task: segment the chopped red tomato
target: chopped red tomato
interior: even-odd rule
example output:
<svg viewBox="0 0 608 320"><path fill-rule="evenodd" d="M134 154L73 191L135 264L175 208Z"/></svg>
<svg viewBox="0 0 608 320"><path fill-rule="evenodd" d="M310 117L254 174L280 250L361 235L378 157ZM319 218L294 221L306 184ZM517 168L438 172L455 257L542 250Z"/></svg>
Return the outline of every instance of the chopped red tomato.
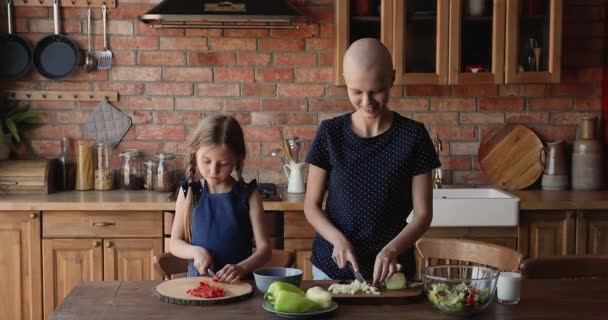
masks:
<svg viewBox="0 0 608 320"><path fill-rule="evenodd" d="M467 299L466 303L470 305L474 305L475 303L474 296L475 298L476 291L474 290L472 290L469 295Z"/></svg>
<svg viewBox="0 0 608 320"><path fill-rule="evenodd" d="M212 286L206 283L201 281L198 287L191 289L187 290L187 293L193 296L203 298L215 298L224 297L225 293L224 289L218 287Z"/></svg>

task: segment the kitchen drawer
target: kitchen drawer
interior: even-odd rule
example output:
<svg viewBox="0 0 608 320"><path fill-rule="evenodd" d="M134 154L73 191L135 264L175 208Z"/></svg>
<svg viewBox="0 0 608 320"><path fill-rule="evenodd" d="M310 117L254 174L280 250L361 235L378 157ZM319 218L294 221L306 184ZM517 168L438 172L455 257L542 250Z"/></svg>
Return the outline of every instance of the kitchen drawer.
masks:
<svg viewBox="0 0 608 320"><path fill-rule="evenodd" d="M93 238L116 237L128 238L131 237L162 237L163 217L161 211L44 211L42 217L43 238L76 238L80 237Z"/></svg>
<svg viewBox="0 0 608 320"><path fill-rule="evenodd" d="M310 238L314 238L316 233L314 229L308 222L306 219L303 211L286 211L284 214L284 239Z"/></svg>

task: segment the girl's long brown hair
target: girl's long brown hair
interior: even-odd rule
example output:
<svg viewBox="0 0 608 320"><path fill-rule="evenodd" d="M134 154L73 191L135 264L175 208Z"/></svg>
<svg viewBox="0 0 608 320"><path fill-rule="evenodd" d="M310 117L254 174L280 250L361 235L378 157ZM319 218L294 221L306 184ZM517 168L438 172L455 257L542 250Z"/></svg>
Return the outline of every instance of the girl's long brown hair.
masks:
<svg viewBox="0 0 608 320"><path fill-rule="evenodd" d="M188 164L185 171L189 184L186 197L186 208L184 214L184 232L185 240L190 244L192 240L192 213L198 199L197 195L193 195L191 184L196 178L198 174L197 165L196 152L202 147L216 145L223 145L227 146L237 159L236 167L237 177L239 181L243 181L242 175L243 169L243 164L246 154L246 149L243 131L240 125L236 119L230 116L222 115L211 115L206 117L199 123L197 127L189 136L186 142L187 147L189 147Z"/></svg>

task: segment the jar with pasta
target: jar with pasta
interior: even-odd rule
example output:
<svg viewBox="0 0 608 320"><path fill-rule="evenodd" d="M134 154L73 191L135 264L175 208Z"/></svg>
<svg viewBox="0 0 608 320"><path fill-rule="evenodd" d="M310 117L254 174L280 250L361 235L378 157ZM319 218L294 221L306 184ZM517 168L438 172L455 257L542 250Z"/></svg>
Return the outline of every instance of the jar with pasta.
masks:
<svg viewBox="0 0 608 320"><path fill-rule="evenodd" d="M77 150L76 154L77 158L76 163L76 180L75 189L81 191L92 190L94 186L94 180L93 157L93 147L86 142L80 141L77 146Z"/></svg>
<svg viewBox="0 0 608 320"><path fill-rule="evenodd" d="M176 182L175 161L176 155L172 153L160 153L155 155L156 163L156 176L154 184L154 189L159 192L173 192L176 186Z"/></svg>
<svg viewBox="0 0 608 320"><path fill-rule="evenodd" d="M103 143L98 143L96 146L95 186L95 190L105 191L113 189L114 181L114 173L110 165L110 150L108 146Z"/></svg>

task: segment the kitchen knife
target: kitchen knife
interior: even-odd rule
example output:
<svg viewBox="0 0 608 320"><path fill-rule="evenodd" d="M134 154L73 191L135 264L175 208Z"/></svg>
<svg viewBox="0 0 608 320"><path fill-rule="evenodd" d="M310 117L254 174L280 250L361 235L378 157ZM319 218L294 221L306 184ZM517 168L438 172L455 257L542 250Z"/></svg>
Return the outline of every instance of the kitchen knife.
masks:
<svg viewBox="0 0 608 320"><path fill-rule="evenodd" d="M354 274L356 280L360 281L358 282L366 283L366 281L362 275L361 274L361 273L355 271L353 266L351 262L349 260L348 262L348 267L353 274Z"/></svg>
<svg viewBox="0 0 608 320"><path fill-rule="evenodd" d="M212 278L217 279L219 279L215 273L214 272L214 271L209 268L208 267L207 272L208 274L212 276Z"/></svg>

